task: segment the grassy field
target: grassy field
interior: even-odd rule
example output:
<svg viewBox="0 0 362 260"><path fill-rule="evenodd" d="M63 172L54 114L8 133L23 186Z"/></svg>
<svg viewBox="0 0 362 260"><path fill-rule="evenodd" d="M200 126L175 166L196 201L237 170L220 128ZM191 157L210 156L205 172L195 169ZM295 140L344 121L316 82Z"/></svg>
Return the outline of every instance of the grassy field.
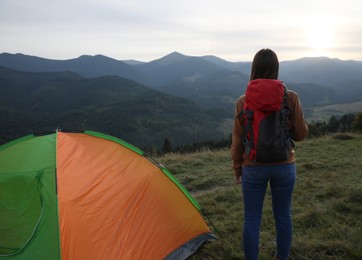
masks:
<svg viewBox="0 0 362 260"><path fill-rule="evenodd" d="M325 137L318 139L311 139L297 144L296 150L297 158L297 180L293 197L293 220L294 232L290 259L294 260L313 259L362 259L362 141L362 136L355 135L349 140L343 140L332 137ZM168 154L156 159L167 167L192 194L201 205L206 213L221 235L210 225L218 240L207 243L194 255L189 259L196 260L215 260L244 259L241 244L241 235L243 219L243 206L240 186L235 185L228 149L216 151L201 151L196 153L183 155L177 154ZM265 198L260 241L260 259L270 259L271 254L275 249L275 232L271 206L271 199L269 190Z"/></svg>
<svg viewBox="0 0 362 260"><path fill-rule="evenodd" d="M315 107L305 108L305 112L310 112L305 114L307 122L316 121L314 122L321 121L326 121L326 122L333 116L341 116L345 114L352 113L356 113L361 111L362 109L362 101L358 101L358 102L347 103L343 104L338 104L326 106Z"/></svg>

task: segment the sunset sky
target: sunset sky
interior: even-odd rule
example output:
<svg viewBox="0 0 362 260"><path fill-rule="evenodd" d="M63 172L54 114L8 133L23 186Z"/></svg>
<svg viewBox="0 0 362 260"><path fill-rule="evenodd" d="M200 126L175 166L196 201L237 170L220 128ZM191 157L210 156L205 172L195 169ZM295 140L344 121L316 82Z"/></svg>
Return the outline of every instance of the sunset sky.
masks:
<svg viewBox="0 0 362 260"><path fill-rule="evenodd" d="M310 0L298 1L276 0L247 1L243 0L104 0L0 0L0 53L20 53L52 59L71 59L84 54L93 55L100 54L120 60L134 59L142 61L148 61L156 59L175 51L192 56L214 55L229 61L251 61L255 53L262 48L272 48L278 55L280 60L290 60L305 57L325 56L347 60L362 60L362 0L356 0Z"/></svg>

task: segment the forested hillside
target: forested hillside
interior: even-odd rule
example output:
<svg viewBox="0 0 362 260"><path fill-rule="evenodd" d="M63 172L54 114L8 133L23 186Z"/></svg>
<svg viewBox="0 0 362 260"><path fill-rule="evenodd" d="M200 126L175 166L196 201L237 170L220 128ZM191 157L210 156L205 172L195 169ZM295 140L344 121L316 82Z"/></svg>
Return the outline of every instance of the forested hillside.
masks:
<svg viewBox="0 0 362 260"><path fill-rule="evenodd" d="M217 130L223 122L225 115L218 113L211 113L190 100L168 95L149 88L130 80L114 76L106 76L88 79L71 72L36 73L22 72L0 68L0 131L1 143L19 137L23 135L40 131L53 130L59 127L65 129L84 129L98 131L118 137L145 149L160 148L165 138L169 138L174 145L178 145L200 141L219 139L223 138L223 133Z"/></svg>
<svg viewBox="0 0 362 260"><path fill-rule="evenodd" d="M83 128L102 132L119 137L146 150L161 148L167 138L174 148L206 141L216 141L228 139L231 129L236 99L244 93L249 79L251 62L230 62L214 56L193 57L174 52L156 60L145 62L131 60L122 61L99 55L93 56L83 55L78 58L66 60L53 60L21 54L0 53L0 107L0 143L5 142L28 133L58 128ZM323 58L304 58L297 60L280 62L280 77L287 85L288 89L296 91L300 98L307 119L328 120L331 113L322 116L318 111L325 111L320 108L340 104L359 103L362 99L362 62ZM356 106L350 106L348 113L356 113L362 109ZM333 110L335 114L340 114L340 110Z"/></svg>

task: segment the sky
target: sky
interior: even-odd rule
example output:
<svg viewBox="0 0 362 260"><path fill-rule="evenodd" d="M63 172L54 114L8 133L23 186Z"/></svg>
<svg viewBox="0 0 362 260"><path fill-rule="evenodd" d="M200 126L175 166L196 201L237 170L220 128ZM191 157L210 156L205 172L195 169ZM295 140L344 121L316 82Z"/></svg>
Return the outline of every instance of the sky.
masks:
<svg viewBox="0 0 362 260"><path fill-rule="evenodd" d="M256 52L263 48L273 49L277 54L280 61L298 59L304 57L315 57L324 56L346 60L362 60L362 0L294 0L176 0L0 0L0 53L20 53L52 59L62 60L76 58L82 55L94 55L101 54L119 60L133 59L146 62L160 58L174 51L191 56L213 55L229 61L251 61Z"/></svg>

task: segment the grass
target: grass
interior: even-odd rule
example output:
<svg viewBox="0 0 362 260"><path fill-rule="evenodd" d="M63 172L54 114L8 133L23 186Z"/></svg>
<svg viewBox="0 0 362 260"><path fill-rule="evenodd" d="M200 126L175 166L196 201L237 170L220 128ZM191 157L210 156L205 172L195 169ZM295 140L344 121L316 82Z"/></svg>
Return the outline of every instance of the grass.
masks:
<svg viewBox="0 0 362 260"><path fill-rule="evenodd" d="M294 230L290 260L317 259L362 259L362 154L360 150L362 146L362 136L354 135L352 139L341 139L330 137L307 140L297 144L296 152L297 156L297 180L293 197L293 224ZM241 187L235 184L228 149L216 151L207 150L185 155L175 154L168 154L156 159L166 166L193 195L203 208L209 218L220 233L221 238L209 222L210 227L217 236L219 240L204 244L197 253L190 257L191 260L244 259L241 244L241 237L243 218L243 209ZM259 259L271 259L270 255L275 249L275 230L271 207L271 199L269 191L265 198L261 230Z"/></svg>

